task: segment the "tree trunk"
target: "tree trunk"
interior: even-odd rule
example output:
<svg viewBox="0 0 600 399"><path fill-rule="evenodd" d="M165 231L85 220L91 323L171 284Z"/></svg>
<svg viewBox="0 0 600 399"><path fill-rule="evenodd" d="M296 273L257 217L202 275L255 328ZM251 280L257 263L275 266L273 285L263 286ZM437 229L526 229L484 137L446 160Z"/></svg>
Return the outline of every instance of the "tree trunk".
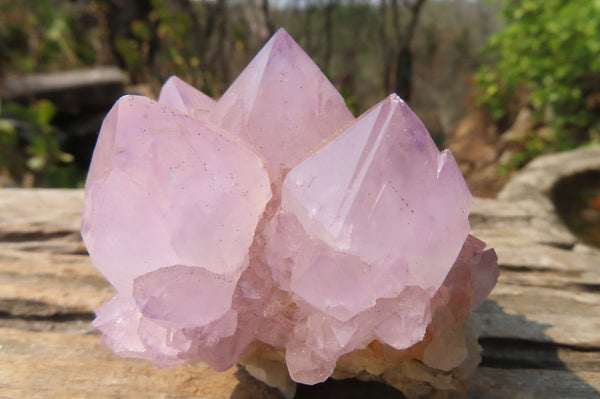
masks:
<svg viewBox="0 0 600 399"><path fill-rule="evenodd" d="M409 102L412 94L413 64L412 42L421 12L426 0L415 0L414 3L404 2L405 6L410 11L410 18L406 29L398 39L398 47L395 59L396 63L395 76L395 83L394 87L396 94L402 97L405 101Z"/></svg>
<svg viewBox="0 0 600 399"><path fill-rule="evenodd" d="M268 32L268 37L270 38L275 32L275 27L271 19L270 10L269 0L261 0L262 4L261 3L261 8L263 15L265 23L265 26Z"/></svg>
<svg viewBox="0 0 600 399"><path fill-rule="evenodd" d="M411 48L409 46L401 48L397 54L396 60L395 83L395 88L394 92L400 96L404 101L409 102L411 97L413 72L413 56Z"/></svg>
<svg viewBox="0 0 600 399"><path fill-rule="evenodd" d="M325 49L323 59L323 66L326 72L329 73L331 65L330 66L333 50L333 12L337 5L337 1L331 0L326 3L325 9Z"/></svg>
<svg viewBox="0 0 600 399"><path fill-rule="evenodd" d="M224 86L219 88L219 92L221 92L229 85L231 80L230 73L230 64L228 46L228 7L227 0L218 0L215 9L215 23L217 39L217 44L215 50L214 65L219 67L215 70L216 81L220 82Z"/></svg>
<svg viewBox="0 0 600 399"><path fill-rule="evenodd" d="M391 47L391 42L386 30L387 22L387 0L380 0L380 21L378 25L379 27L379 41L382 47L383 61L382 59L383 67L382 77L383 75L382 86L383 92L385 95L389 94L392 90L391 78L393 61L393 51Z"/></svg>

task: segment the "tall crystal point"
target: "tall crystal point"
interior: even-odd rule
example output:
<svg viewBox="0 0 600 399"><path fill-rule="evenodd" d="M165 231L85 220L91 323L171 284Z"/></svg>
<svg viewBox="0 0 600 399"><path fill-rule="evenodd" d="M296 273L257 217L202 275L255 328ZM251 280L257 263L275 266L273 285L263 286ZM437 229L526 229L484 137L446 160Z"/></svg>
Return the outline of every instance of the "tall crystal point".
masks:
<svg viewBox="0 0 600 399"><path fill-rule="evenodd" d="M236 134L258 151L268 163L275 182L279 182L285 172L292 168L321 142L353 119L342 97L310 58L284 29L280 29L265 45L251 62L219 100L210 118L213 122Z"/></svg>

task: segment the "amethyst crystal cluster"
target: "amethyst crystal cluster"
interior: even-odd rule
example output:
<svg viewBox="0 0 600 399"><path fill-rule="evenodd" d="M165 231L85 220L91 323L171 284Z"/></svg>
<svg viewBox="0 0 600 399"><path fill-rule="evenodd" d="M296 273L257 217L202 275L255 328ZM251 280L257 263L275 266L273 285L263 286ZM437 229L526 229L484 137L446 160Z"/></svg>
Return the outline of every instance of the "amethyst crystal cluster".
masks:
<svg viewBox="0 0 600 399"><path fill-rule="evenodd" d="M98 310L94 325L103 332L103 343L120 355L148 359L161 368L199 360L223 371L241 361L250 373L293 397L294 381L311 384L327 379L353 377L385 381L412 397L453 397L462 395L479 360L479 349L469 314L491 292L498 275L495 253L470 234L468 218L472 197L450 151L439 152L423 124L398 95L391 95L355 120L338 92L284 29L277 32L217 102L175 77L166 81L157 103L145 97L125 96L118 101L104 120L86 183L82 235L94 263L119 292Z"/></svg>

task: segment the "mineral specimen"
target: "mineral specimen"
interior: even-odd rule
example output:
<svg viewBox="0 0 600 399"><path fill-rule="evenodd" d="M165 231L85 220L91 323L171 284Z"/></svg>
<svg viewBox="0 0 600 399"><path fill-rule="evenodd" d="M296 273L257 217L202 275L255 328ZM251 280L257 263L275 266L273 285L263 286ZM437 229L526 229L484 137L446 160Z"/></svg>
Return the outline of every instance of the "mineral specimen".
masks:
<svg viewBox="0 0 600 399"><path fill-rule="evenodd" d="M93 261L119 293L98 310L94 325L103 332L104 343L120 355L152 360L159 368L200 360L222 371L240 362L256 377L278 388L288 397L294 396L294 382L313 384L329 378L358 378L385 381L412 397L461 397L479 360L479 349L469 311L479 305L494 287L498 273L494 250L483 251L486 244L469 235L468 218L472 197L450 152L439 152L422 123L400 98L393 94L355 120L340 95L286 31L280 29L217 102L175 77L167 80L157 102L143 97L125 96L117 102L103 123L86 184L82 234Z"/></svg>

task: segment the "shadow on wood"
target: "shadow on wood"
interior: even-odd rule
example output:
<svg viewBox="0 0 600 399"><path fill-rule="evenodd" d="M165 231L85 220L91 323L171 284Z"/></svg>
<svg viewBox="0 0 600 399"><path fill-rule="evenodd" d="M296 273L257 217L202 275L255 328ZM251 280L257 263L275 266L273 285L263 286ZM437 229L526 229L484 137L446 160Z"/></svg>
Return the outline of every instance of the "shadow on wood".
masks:
<svg viewBox="0 0 600 399"><path fill-rule="evenodd" d="M390 386L383 383L375 382L366 382L355 379L349 379L339 380L329 379L324 382L313 385L298 384L296 394L293 399L367 399L371 398L384 399L404 399L405 397L397 390ZM253 398L270 399L284 399L283 395L280 394L278 390L269 387L251 376L240 366L234 376L240 381L232 393L230 399L249 399Z"/></svg>
<svg viewBox="0 0 600 399"><path fill-rule="evenodd" d="M469 393L469 398L478 398L495 399L512 397L517 398L554 398L591 399L600 397L600 393L574 372L600 368L597 362L598 348L585 349L573 346L556 343L544 333L553 325L536 322L518 314L507 314L496 302L488 300L477 313L487 313L503 319L503 328L516 330L521 337L532 337L532 339L514 337L482 336L479 341L483 349L480 368Z"/></svg>

